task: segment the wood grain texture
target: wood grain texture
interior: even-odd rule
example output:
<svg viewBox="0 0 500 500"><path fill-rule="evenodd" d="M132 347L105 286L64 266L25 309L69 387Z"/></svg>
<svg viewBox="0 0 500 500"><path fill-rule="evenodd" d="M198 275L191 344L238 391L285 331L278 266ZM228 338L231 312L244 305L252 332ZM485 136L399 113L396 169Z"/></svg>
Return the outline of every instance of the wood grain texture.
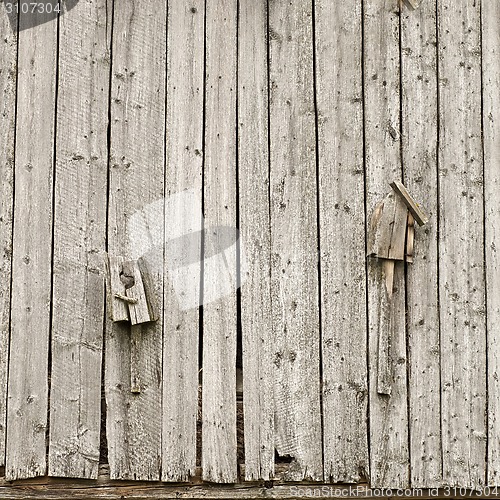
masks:
<svg viewBox="0 0 500 500"><path fill-rule="evenodd" d="M484 155L485 218L486 290L487 299L488 399L488 467L487 484L500 486L500 336L498 328L500 321L500 265L499 242L500 235L497 223L500 215L500 134L498 127L500 116L500 4L493 2L483 3L482 12L482 59Z"/></svg>
<svg viewBox="0 0 500 500"><path fill-rule="evenodd" d="M240 227L242 246L246 259L246 269L242 276L241 301L243 356L243 383L245 450L245 476L247 480L270 479L274 474L274 424L273 375L272 364L273 346L270 341L272 324L270 277L269 161L268 132L267 0L244 0L239 3L239 42L238 69L239 185Z"/></svg>
<svg viewBox="0 0 500 500"><path fill-rule="evenodd" d="M370 375L370 446L371 478L370 483L372 487L406 487L409 483L408 419L406 373L405 290L403 263L396 263L394 274L394 285L390 308L386 301L385 277L381 264L371 257L368 261L368 276L369 370L374 376L377 368L378 336L380 328L392 322L391 341L389 355L392 366L391 396L377 394L377 377ZM364 0L364 64L366 187L367 193L366 204L369 218L377 203L391 191L390 182L401 178L400 128L399 9L397 3L387 0L382 1Z"/></svg>
<svg viewBox="0 0 500 500"><path fill-rule="evenodd" d="M185 250L165 261L164 316L163 413L162 455L163 459L162 481L186 481L195 474L196 460L196 423L198 408L198 361L199 311L196 307L184 308L173 286L181 279L181 286L191 288L197 296L200 292L201 276L201 263L197 262L194 274L171 274L177 265L181 266L180 256L194 251L201 257L201 238L196 240L196 235L202 228L201 202L202 198L203 124L204 36L204 0L195 0L187 3L183 0L169 0L167 97L166 172L166 195L171 196L189 190L195 204L173 203L165 213L165 238L168 246L169 239L189 235L191 239L185 240Z"/></svg>
<svg viewBox="0 0 500 500"><path fill-rule="evenodd" d="M285 3L270 1L269 22L270 64L270 130L271 148L270 152L271 218L271 282L273 317L275 422L275 444L278 454L293 457L288 476L288 480L323 479L319 360L320 341L318 282L315 107L314 103L313 68L312 4L310 0Z"/></svg>
<svg viewBox="0 0 500 500"><path fill-rule="evenodd" d="M437 232L438 228L437 193L436 185L437 175L437 64L436 41L436 1L426 0L415 13L404 9L401 20L402 30L401 34L402 108L403 123L402 148L405 184L411 194L429 216L429 221L422 229L415 225L415 247L413 264L407 266L407 314L409 393L409 418L411 461L411 487L438 487L442 480L441 434L440 423L440 341L439 326Z"/></svg>
<svg viewBox="0 0 500 500"><path fill-rule="evenodd" d="M166 6L165 2L152 3L146 0L134 0L114 5L112 82L111 93L111 134L108 246L110 255L123 255L126 260L134 260L144 255L151 270L155 294L160 302L163 292L163 265L156 255L163 255L164 219L163 215L164 171ZM117 479L159 480L160 476L161 450L162 360L162 320L141 325L140 339L137 356L137 371L141 378L141 393L132 394L130 384L130 352L131 330L128 324L113 323L108 320L106 331L105 385L107 409L107 438L111 477Z"/></svg>
<svg viewBox="0 0 500 500"><path fill-rule="evenodd" d="M12 237L14 184L15 130L17 64L17 32L12 31L9 25L9 19L5 11L0 10L0 30L3 39L0 45L0 60L2 64L0 71L0 143L2 147L0 151L0 465L5 465L6 419L6 413L10 322Z"/></svg>
<svg viewBox="0 0 500 500"><path fill-rule="evenodd" d="M336 482L357 482L368 475L368 446L367 413L368 408L366 294L364 207L362 48L362 26L361 3L337 2L318 0L316 4L316 76L319 125L319 218L320 225L323 391L324 468L325 480ZM349 240L349 245L340 244L346 236Z"/></svg>
<svg viewBox="0 0 500 500"><path fill-rule="evenodd" d="M100 439L101 372L104 316L104 264L102 256L106 237L107 139L109 72L109 53L106 2L85 0L60 19L59 81L56 146L54 230L52 353L50 408L49 475L69 477L96 478L98 471Z"/></svg>
<svg viewBox="0 0 500 500"><path fill-rule="evenodd" d="M438 4L439 122L439 286L441 341L441 380L443 463L443 475L446 484L480 488L485 482L486 430L486 350L483 209L483 161L481 131L481 79L480 2L441 0Z"/></svg>
<svg viewBox="0 0 500 500"><path fill-rule="evenodd" d="M14 229L12 268L12 296L10 360L8 396L6 470L6 477L11 480L46 474L46 439L48 396L48 359L51 298L53 195L55 89L56 79L57 37L57 22L49 22L19 32L17 121L16 136ZM20 30L31 21L36 14L20 14Z"/></svg>
<svg viewBox="0 0 500 500"><path fill-rule="evenodd" d="M203 384L202 407L202 458L203 480L227 483L235 482L237 478L236 443L236 353L237 319L236 292L237 280L236 245L227 246L216 230L217 226L236 227L236 128L237 4L236 0L211 0L207 2L206 21L206 98L204 186L204 210L206 234L212 235L216 248L210 251L205 244L203 307Z"/></svg>
<svg viewBox="0 0 500 500"><path fill-rule="evenodd" d="M299 485L292 485L277 481L270 487L257 482L231 485L217 486L202 483L199 475L186 485L151 483L132 481L110 481L107 466L101 466L98 481L90 483L84 480L67 480L44 478L36 480L18 481L13 485L0 478L0 494L2 499L11 500L26 500L30 499L49 500L87 500L91 498L113 500L131 499L136 500L178 499L182 498L192 500L255 500L260 499L293 500L306 497L315 498L326 497L333 500L348 498L355 490L357 499L366 500L376 497L382 500L389 500L394 497L381 496L381 490L372 490L364 482L354 486L342 485L327 485L319 483L303 483ZM409 500L427 498L445 499L454 493L443 489L437 490L422 489L406 496ZM462 498L488 498L487 496L468 491ZM281 467L276 465L278 475Z"/></svg>
<svg viewBox="0 0 500 500"><path fill-rule="evenodd" d="M0 495L2 499L33 499L56 500L69 498L79 500L88 500L89 497L116 500L129 499L138 500L177 499L182 498L194 500L212 499L241 500L271 499L294 500L305 497L318 498L327 496L332 499L344 499L356 491L356 498L368 500L376 497L386 500L394 497L381 496L380 490L372 490L364 481L354 487L350 485L329 485L308 482L292 485L283 481L282 475L288 469L288 464L276 464L275 470L276 476L271 487L260 482L247 482L220 486L203 483L200 476L201 471L198 467L195 475L188 484L180 485L133 481L118 481L110 480L108 465L100 465L98 480L90 482L80 479L71 480L45 477L18 481L13 484L0 477ZM450 498L451 490L439 489L421 489L420 491L408 492L406 498L411 499L434 498L439 499ZM488 498L484 490L482 495L477 491L469 491L459 498ZM491 488L489 498L496 493Z"/></svg>

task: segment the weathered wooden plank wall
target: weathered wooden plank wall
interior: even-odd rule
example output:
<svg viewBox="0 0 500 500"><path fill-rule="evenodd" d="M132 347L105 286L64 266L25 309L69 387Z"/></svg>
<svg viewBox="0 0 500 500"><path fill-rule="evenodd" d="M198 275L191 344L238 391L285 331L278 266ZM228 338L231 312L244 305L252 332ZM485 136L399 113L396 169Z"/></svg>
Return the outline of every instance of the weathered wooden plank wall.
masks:
<svg viewBox="0 0 500 500"><path fill-rule="evenodd" d="M500 459L498 297L499 144L498 139L500 11L496 2L424 0L415 12L393 0L353 2L250 0L133 0L127 1L79 0L53 20L21 13L19 31L0 3L0 246L0 464L5 459L7 480L45 475L47 444L50 475L96 479L99 454L101 363L104 350L108 456L111 479L189 481L200 457L204 481L237 482L236 358L238 334L242 344L246 480L273 480L276 462L288 461L284 479L355 483L367 479L376 487L484 486L497 484ZM396 263L391 310L381 262L365 258L366 234L374 206L388 194L393 180L402 180L431 216L428 225L417 230L414 264ZM133 260L145 254L162 310L158 322L134 327L105 320L102 259L103 252ZM202 449L197 449L200 368L202 381ZM378 381L379 353L384 357L385 376ZM227 236L238 226L240 241ZM380 338L380 325L390 333Z"/></svg>
<svg viewBox="0 0 500 500"><path fill-rule="evenodd" d="M488 405L488 428L487 483L496 486L500 485L500 337L498 327L500 320L500 267L499 243L500 234L497 224L500 214L500 135L497 125L500 121L500 22L500 4L495 2L486 2L482 8L482 68L483 102L484 177L485 201L485 238L487 313Z"/></svg>
<svg viewBox="0 0 500 500"><path fill-rule="evenodd" d="M6 404L8 370L10 322L12 234L13 214L14 164L15 152L15 133L17 78L17 31L11 30L6 11L0 11L0 31L3 35L3 41L0 45L0 93L1 97L0 112L0 259L0 464L5 465L6 415L7 408ZM17 24L17 14L13 17L13 22Z"/></svg>
<svg viewBox="0 0 500 500"><path fill-rule="evenodd" d="M131 2L113 4L113 20L111 78L109 183L108 217L108 250L111 255L137 259L143 251L149 264L156 294L161 297L163 293L163 274L162 261L155 260L156 252L148 252L152 245L163 256L164 215L163 202L158 206L156 202L164 197L165 132L166 6L163 1L156 5L146 0L136 0ZM159 480L161 463L163 307L160 307L160 320L131 327L129 323L113 323L108 320L106 331L105 378L107 411L107 431L111 477L117 479ZM139 393L131 393L131 354L137 364ZM131 352L131 329L138 330L137 343Z"/></svg>
<svg viewBox="0 0 500 500"><path fill-rule="evenodd" d="M439 283L441 350L441 378L443 457L443 479L447 484L480 487L485 484L486 461L486 355L483 176L481 81L481 45L480 2L442 0L438 4L439 146L438 154L439 170L439 240Z"/></svg>
<svg viewBox="0 0 500 500"><path fill-rule="evenodd" d="M167 50L166 170L165 175L165 239L167 247L165 253L163 377L162 478L165 481L184 481L194 474L196 466L196 426L198 410L198 365L199 309L190 304L186 307L178 298L172 280L174 271L177 286L183 289L190 289L194 297L200 296L201 276L201 263L182 262L185 254L201 256L203 147L204 59L204 28L205 8L204 1L198 0L187 3L183 0L171 0L168 5ZM179 248L175 243L184 237L184 244ZM194 275L190 273L191 265L196 267ZM186 199L183 195L186 191L190 193ZM175 197L176 193L181 193L180 198Z"/></svg>
<svg viewBox="0 0 500 500"><path fill-rule="evenodd" d="M438 222L437 197L437 155L438 133L437 89L436 14L436 2L431 0L422 3L419 10L415 12L404 10L401 21L402 143L402 158L405 184L417 200L425 201L425 208L430 217L429 223L418 232L415 259L407 273L407 300L408 374L411 484L415 487L438 487L442 482L440 387L440 355L437 240Z"/></svg>
<svg viewBox="0 0 500 500"><path fill-rule="evenodd" d="M87 0L79 3L71 13L60 17L58 90L57 107L54 223L53 296L50 413L49 476L97 478L100 450L100 414L104 303L104 262L101 252L105 245L106 234L108 93L109 89L109 34L105 1L92 2Z"/></svg>
<svg viewBox="0 0 500 500"><path fill-rule="evenodd" d="M271 297L273 319L272 338L274 351L275 445L278 454L294 457L296 461L290 469L289 480L318 479L323 478L320 391L320 361L319 302L318 292L316 140L313 58L313 12L311 0L300 0L286 3L271 2L269 6L270 141Z"/></svg>
<svg viewBox="0 0 500 500"><path fill-rule="evenodd" d="M269 327L272 323L270 270L271 260L271 232L269 206L270 201L269 170L269 132L268 115L269 111L268 58L268 9L267 0L240 0L238 48L238 149L240 232L244 246L243 251L249 266L241 272L241 279L244 283L241 292L241 311L244 411L245 453L245 479L250 480L268 480L274 476L274 434L273 363L274 345Z"/></svg>
<svg viewBox="0 0 500 500"><path fill-rule="evenodd" d="M11 336L9 365L6 464L6 478L13 479L43 475L46 471L46 441L48 398L49 340L50 334L52 265L53 185L56 97L58 23L49 22L29 28L32 22L44 17L38 13L26 14L21 12L19 18L19 34L17 66L18 88L16 115L16 129L13 252L12 257L12 279Z"/></svg>
<svg viewBox="0 0 500 500"><path fill-rule="evenodd" d="M368 455L367 412L368 399L366 298L364 176L363 139L362 4L325 1L316 1L315 19L316 45L316 84L318 121L320 257L321 287L323 412L324 466L325 479L334 482L356 482L369 473ZM338 243L348 237L348 246Z"/></svg>
<svg viewBox="0 0 500 500"><path fill-rule="evenodd" d="M237 134L236 130L237 62L237 0L221 0L216 2L210 1L206 3L206 66L204 170L204 203L205 229L203 292L203 330L202 457L203 478L208 481L230 483L237 481L236 440L236 360L237 338L237 250L235 244L227 245L224 228L235 227L237 214Z"/></svg>
<svg viewBox="0 0 500 500"><path fill-rule="evenodd" d="M405 284L403 263L398 262L394 272L393 309L391 314L385 287L386 276L380 263L374 259L368 259L368 304L370 395L369 413L370 417L370 428L371 480L375 487L391 484L403 487L409 486L408 413L406 367L407 357L405 327ZM398 5L390 0L378 1L365 0L364 5L364 86L365 133L365 167L367 219L376 205L388 193L388 183L402 178L401 148L400 83L400 29ZM390 330L391 341L386 347L386 357L392 368L391 396L378 394L377 388L379 328Z"/></svg>

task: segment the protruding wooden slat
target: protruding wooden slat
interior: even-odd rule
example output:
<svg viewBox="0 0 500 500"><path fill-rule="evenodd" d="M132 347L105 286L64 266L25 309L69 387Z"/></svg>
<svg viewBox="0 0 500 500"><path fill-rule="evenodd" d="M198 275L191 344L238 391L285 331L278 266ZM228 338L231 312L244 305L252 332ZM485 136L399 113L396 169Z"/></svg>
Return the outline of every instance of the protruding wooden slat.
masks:
<svg viewBox="0 0 500 500"><path fill-rule="evenodd" d="M412 214L414 218L420 226L425 225L428 221L428 217L427 215L409 193L405 186L399 181L395 180L397 181L392 182L391 186L395 192L399 195Z"/></svg>
<svg viewBox="0 0 500 500"><path fill-rule="evenodd" d="M294 459L289 468L288 480L323 479L322 436L320 413L320 341L318 276L316 178L316 145L313 58L313 12L311 0L298 0L293 2L270 2L269 21L270 65L270 126L271 252L271 282L273 319L275 423L276 448L279 455L290 455Z"/></svg>
<svg viewBox="0 0 500 500"><path fill-rule="evenodd" d="M481 30L480 19L481 3L464 0L439 0L438 5L439 118L439 295L441 338L441 391L442 413L443 466L445 484L474 488L484 487L486 468L486 337L484 260L483 171L481 93Z"/></svg>
<svg viewBox="0 0 500 500"><path fill-rule="evenodd" d="M366 293L364 211L362 69L362 26L361 3L324 0L315 0L317 90L319 145L319 220L320 224L322 332L324 459L325 480L335 482L357 482L368 475L367 392L367 354ZM348 235L349 245L339 244L340 239Z"/></svg>
<svg viewBox="0 0 500 500"><path fill-rule="evenodd" d="M57 54L57 23L53 21L35 26L39 13L20 13L18 68L17 122L16 133L14 232L13 240L11 334L8 392L6 476L9 480L45 475L46 470L46 440L48 397L48 363L52 270L52 250L54 141L56 64Z"/></svg>
<svg viewBox="0 0 500 500"><path fill-rule="evenodd" d="M240 1L239 26L238 104L239 142L239 192L241 241L246 258L246 268L242 275L241 301L243 356L245 463L245 476L247 480L270 479L274 474L274 420L272 360L273 348L270 332L272 321L270 279L269 158L268 143L268 86L267 63L267 0L244 0Z"/></svg>
<svg viewBox="0 0 500 500"><path fill-rule="evenodd" d="M0 45L0 59L2 66L0 73L0 142L1 146L0 151L0 316L0 465L5 465L6 416L8 365L9 350L11 271L12 244L14 155L16 99L17 59L17 30L11 30L6 9L0 9L0 31L2 38ZM12 13L14 25L17 25L17 13Z"/></svg>
<svg viewBox="0 0 500 500"><path fill-rule="evenodd" d="M402 149L405 184L416 200L424 204L424 209L429 215L429 221L425 227L414 227L414 261L407 269L407 329L409 358L408 362L409 420L411 461L410 465L411 487L438 487L442 482L442 468L440 414L440 353L437 236L438 227L437 208L437 73L436 32L436 1L425 0L418 11L403 10L401 19L402 109L403 122ZM407 239L407 253L411 253L410 234Z"/></svg>
<svg viewBox="0 0 500 500"><path fill-rule="evenodd" d="M223 483L234 483L237 478L236 407L236 362L237 316L236 291L238 278L236 242L228 247L223 234L216 229L221 226L236 227L236 149L236 104L237 82L236 76L237 54L237 0L209 0L206 4L206 56L205 160L204 169L204 195L205 227L214 248L210 249L205 245L203 304L203 355L202 432L202 467L204 480Z"/></svg>
<svg viewBox="0 0 500 500"><path fill-rule="evenodd" d="M482 61L484 149L485 222L486 288L487 301L488 397L488 467L487 484L500 487L500 332L498 326L500 322L500 195L500 104L500 2L483 2L482 13Z"/></svg>
<svg viewBox="0 0 500 500"><path fill-rule="evenodd" d="M164 170L166 39L166 1L152 2L146 0L134 0L125 2L115 2L112 46L113 66L111 93L111 136L109 204L108 248L111 255L123 255L127 261L144 256L150 266L155 295L160 299L163 293L163 262L164 218L163 214ZM162 320L141 325L141 335L136 339L137 347L136 369L140 377L140 393L131 393L131 326L127 323L114 323L108 320L106 330L105 384L107 409L107 436L110 473L113 479L159 480L161 459L162 351Z"/></svg>
<svg viewBox="0 0 500 500"><path fill-rule="evenodd" d="M382 266L374 259L368 258L368 281L369 369L371 374L375 374L377 369L378 335L382 325L392 322L391 343L388 354L392 366L391 395L378 395L377 390L377 377L370 376L370 433L371 487L405 487L409 485L408 419L406 371L405 292L403 263L395 266L394 285L390 308L387 308L385 278ZM399 22L399 6L391 0L364 0L364 65L366 184L368 220L377 203L387 195L390 182L401 177L400 133Z"/></svg>
<svg viewBox="0 0 500 500"><path fill-rule="evenodd" d="M106 23L106 0L82 0L75 8L60 17L58 112L57 117L54 232L53 307L52 329L49 464L49 474L54 476L92 478L97 478L100 449L100 417L105 277L103 256L106 234L108 89L109 85L109 34Z"/></svg>
<svg viewBox="0 0 500 500"><path fill-rule="evenodd" d="M126 295L126 291L125 284L121 279L120 273L122 272L124 260L123 256L115 256L107 254L105 258L107 283L106 282L107 292L107 313L110 319L115 322L122 321L129 321L129 314L127 302L124 298Z"/></svg>
<svg viewBox="0 0 500 500"><path fill-rule="evenodd" d="M192 267L184 271L179 261L181 256L192 253L201 257L201 238L195 238L202 228L203 101L204 49L204 0L169 0L168 39L167 107L166 156L166 195L180 196L179 202L167 203L165 211L165 235L167 248L165 266L164 311L164 329L162 471L162 481L186 481L195 474L196 460L196 424L198 409L198 363L199 311L195 304L184 305L175 288L189 289L195 298L200 295L201 263L192 263ZM183 245L170 261L168 249L170 240L187 235ZM172 274L174 267L179 271Z"/></svg>

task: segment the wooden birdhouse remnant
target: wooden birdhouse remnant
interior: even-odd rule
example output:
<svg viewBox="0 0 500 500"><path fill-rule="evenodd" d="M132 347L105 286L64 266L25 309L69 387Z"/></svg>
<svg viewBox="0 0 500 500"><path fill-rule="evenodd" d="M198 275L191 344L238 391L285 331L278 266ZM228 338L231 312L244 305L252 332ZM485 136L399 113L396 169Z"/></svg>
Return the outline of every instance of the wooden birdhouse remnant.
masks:
<svg viewBox="0 0 500 500"><path fill-rule="evenodd" d="M132 393L141 393L141 382L139 372L139 353L142 337L142 324L158 320L159 314L150 273L145 258L140 258L136 261L127 261L121 256L114 256L108 255L106 260L107 272L108 312L111 320L115 322L130 322L130 360L131 380L130 384Z"/></svg>
<svg viewBox="0 0 500 500"><path fill-rule="evenodd" d="M134 325L158 320L158 310L150 274L145 258L141 258L136 261L126 261L122 256L108 256L108 293L109 315L113 322L128 321Z"/></svg>
<svg viewBox="0 0 500 500"><path fill-rule="evenodd" d="M385 303L381 310L386 312L379 322L378 343L378 354L377 393L391 395L392 373L392 364L390 352L392 333L393 306L392 301L394 286L394 270L397 262L413 263L413 256L415 229L415 220L420 226L428 223L428 217L401 182L396 181L390 184L393 189L384 199L377 204L371 218L368 239L368 256L379 259L385 279Z"/></svg>

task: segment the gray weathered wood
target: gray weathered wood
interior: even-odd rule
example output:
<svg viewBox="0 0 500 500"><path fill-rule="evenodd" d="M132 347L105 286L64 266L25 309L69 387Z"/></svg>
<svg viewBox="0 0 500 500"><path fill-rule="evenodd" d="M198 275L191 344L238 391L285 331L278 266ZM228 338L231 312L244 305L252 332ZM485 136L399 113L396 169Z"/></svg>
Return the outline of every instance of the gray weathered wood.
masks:
<svg viewBox="0 0 500 500"><path fill-rule="evenodd" d="M378 258L403 261L405 258L405 243L407 230L408 210L404 202L398 194L390 192L383 200L376 205L370 220L370 227L368 236L367 255Z"/></svg>
<svg viewBox="0 0 500 500"><path fill-rule="evenodd" d="M2 35L2 41L0 45L0 59L1 63L0 74L0 142L1 146L0 151L0 319L0 465L4 465L5 459L7 383L8 369L9 343L10 322L12 235L13 205L14 149L16 101L17 55L17 33L10 29L9 22L6 11L0 10L0 31Z"/></svg>
<svg viewBox="0 0 500 500"><path fill-rule="evenodd" d="M267 0L242 0L240 4L239 18L238 109L239 139L239 185L240 227L242 246L246 259L246 268L242 274L241 302L243 362L244 429L245 437L245 476L247 480L270 479L274 474L274 414L272 357L273 353L270 331L272 327L270 279L269 160L268 139L268 85L267 62Z"/></svg>
<svg viewBox="0 0 500 500"><path fill-rule="evenodd" d="M282 481L274 482L272 487L254 482L216 487L210 484L202 484L199 477L194 478L189 484L183 485L122 481L118 483L109 479L109 472L106 466L101 466L98 481L89 483L83 480L63 481L59 479L47 478L17 482L15 486L0 478L0 497L6 500L25 500L29 499L48 500L81 500L96 499L119 500L127 499L140 500L154 500L161 499L176 500L180 498L192 500L255 500L260 499L293 500L300 498L327 498L333 500L345 499L354 494L357 499L366 500L377 498L388 500L395 497L381 496L381 490L371 489L365 482L357 485L327 485L319 483L303 483L299 485L284 484ZM445 499L453 495L453 491L442 489L437 490L421 489L422 490L407 491L405 497L409 500L426 498ZM476 491L468 491L459 498L492 498L492 492L489 497Z"/></svg>
<svg viewBox="0 0 500 500"><path fill-rule="evenodd" d="M154 4L145 0L134 0L124 3L115 3L113 31L113 67L111 97L111 137L108 248L111 255L123 255L126 260L135 260L144 254L150 266L156 295L159 299L163 293L163 276L162 261L157 259L156 254L163 255L164 219L163 215L164 173L165 68L166 24L165 2ZM158 480L160 476L161 446L162 320L142 325L137 358L137 371L141 379L140 393L132 395L130 384L130 363L131 327L127 324L107 322L106 336L105 384L107 408L107 438L111 477L115 479L127 479Z"/></svg>
<svg viewBox="0 0 500 500"><path fill-rule="evenodd" d="M235 245L228 247L214 235L216 241L222 252L219 256L208 258L207 248L204 262L203 347L202 457L203 479L216 482L235 482L237 478L236 433L236 339L237 333L236 314L237 258ZM236 128L237 0L211 0L207 3L206 20L206 49L207 53L204 188L205 227L210 235L217 226L236 226ZM218 290L224 290L219 298L207 303Z"/></svg>
<svg viewBox="0 0 500 500"><path fill-rule="evenodd" d="M8 479L26 478L44 474L46 470L46 440L48 393L48 362L52 269L52 221L53 217L52 196L53 189L55 92L57 45L57 23L49 22L32 28L22 30L19 35L17 119L16 135L14 231L13 241L11 335L8 392L6 475ZM20 14L20 27L33 20L37 13Z"/></svg>
<svg viewBox="0 0 500 500"><path fill-rule="evenodd" d="M317 97L319 121L319 208L321 263L321 279L323 386L324 466L325 480L336 482L357 482L368 475L367 394L368 390L366 352L367 339L364 210L362 76L362 19L360 2L332 2L328 0L317 0L316 5L316 39ZM338 244L344 237L348 237L349 245Z"/></svg>
<svg viewBox="0 0 500 500"><path fill-rule="evenodd" d="M437 220L437 105L436 1L426 0L416 12L402 11L401 53L402 75L402 112L403 120L402 149L405 185L429 215L429 221L425 227L415 229L414 263L407 268L407 328L409 357L408 364L409 417L411 464L411 487L438 487L442 480L441 434L440 425L440 347L438 297ZM406 252L411 253L408 239Z"/></svg>
<svg viewBox="0 0 500 500"><path fill-rule="evenodd" d="M121 279L120 273L122 272L124 260L123 256L115 256L106 254L105 258L106 270L106 276L107 280L106 284L107 292L107 314L112 321L129 321L129 313L126 298L126 291L125 284Z"/></svg>
<svg viewBox="0 0 500 500"><path fill-rule="evenodd" d="M481 128L481 80L480 3L463 0L441 0L438 4L439 122L439 293L441 340L441 378L443 470L445 484L478 487L485 484L486 431L486 350L483 209L483 162Z"/></svg>
<svg viewBox="0 0 500 500"><path fill-rule="evenodd" d="M202 196L204 49L204 0L194 0L188 3L183 0L169 0L168 39L168 53L166 137L166 195L190 191L195 200L194 204L186 202L174 203L165 212L165 236L167 246L169 239L186 235L196 235L202 228L201 204ZM199 311L196 307L182 308L181 299L174 289L172 270L177 263L165 260L164 314L163 415L162 455L163 459L162 481L186 481L195 474L196 458L196 423L198 408L198 358ZM197 263L194 274L176 274L175 279L191 289L196 296L200 294L201 263ZM201 256L201 239L190 239L181 255L193 251Z"/></svg>
<svg viewBox="0 0 500 500"><path fill-rule="evenodd" d="M488 351L488 467L487 484L500 486L500 337L498 327L500 319L500 243L499 221L500 217L500 133L498 129L500 122L500 4L496 2L484 2L482 9L482 23L483 113L484 141L485 228L486 272Z"/></svg>
<svg viewBox="0 0 500 500"><path fill-rule="evenodd" d="M154 292L154 284L152 284L152 278L146 264L141 269L137 260L125 262L123 265L123 274L133 279L130 287L126 287L126 295L128 299L127 303L129 311L131 325L135 325L158 320L157 309L155 305L156 299ZM144 278L149 281L150 286L145 285ZM148 261L142 260L144 264Z"/></svg>
<svg viewBox="0 0 500 500"><path fill-rule="evenodd" d="M428 216L422 209L418 203L410 194L406 188L401 182L396 180L397 181L392 182L391 186L396 193L400 196L406 205L413 216L420 226L425 225L428 221Z"/></svg>
<svg viewBox="0 0 500 500"><path fill-rule="evenodd" d="M319 351L320 347L317 234L315 109L314 105L312 9L311 0L299 0L295 2L270 2L269 21L270 65L270 128L271 148L270 152L271 218L271 282L273 317L275 421L276 450L279 454L293 457L288 476L290 480L314 479L321 480L323 476L320 398Z"/></svg>
<svg viewBox="0 0 500 500"><path fill-rule="evenodd" d="M370 376L370 429L371 487L403 487L409 484L408 416L407 411L405 317L405 297L404 266L400 262L395 269L391 310L384 306L386 293L382 266L374 259L368 259L369 356L369 371L374 374L377 366L378 336L380 325L392 321L390 353L392 368L391 396L377 394L377 377ZM401 176L400 133L399 30L399 9L397 3L390 0L364 0L364 46L366 186L368 219L376 204L388 194L389 183ZM393 318L386 318L392 309Z"/></svg>
<svg viewBox="0 0 500 500"><path fill-rule="evenodd" d="M404 0L405 4L411 9L413 10L417 9L420 5L422 0Z"/></svg>
<svg viewBox="0 0 500 500"><path fill-rule="evenodd" d="M98 471L100 445L100 416L105 274L102 253L105 247L106 230L107 148L107 114L109 79L109 41L106 19L106 1L82 0L71 12L61 16L60 25L59 79L56 148L54 231L53 298L50 412L49 476L96 478Z"/></svg>

